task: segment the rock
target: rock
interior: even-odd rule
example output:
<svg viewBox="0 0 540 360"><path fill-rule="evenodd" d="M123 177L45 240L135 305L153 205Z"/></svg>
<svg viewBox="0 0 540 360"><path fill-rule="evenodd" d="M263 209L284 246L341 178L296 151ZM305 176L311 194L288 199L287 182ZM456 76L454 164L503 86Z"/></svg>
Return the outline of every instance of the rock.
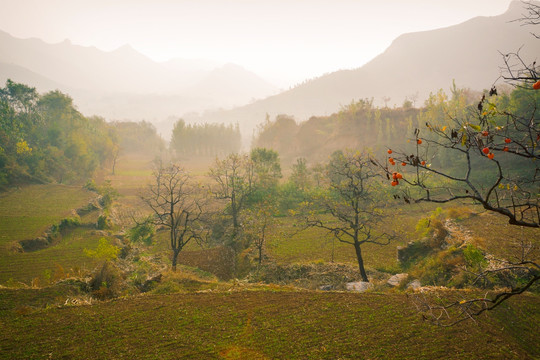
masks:
<svg viewBox="0 0 540 360"><path fill-rule="evenodd" d="M368 282L360 281L358 282L352 282L346 283L346 289L349 291L364 292L372 288L373 288L373 284L372 284Z"/></svg>
<svg viewBox="0 0 540 360"><path fill-rule="evenodd" d="M330 291L334 289L334 286L332 285L323 285L319 287L320 290L325 291Z"/></svg>
<svg viewBox="0 0 540 360"><path fill-rule="evenodd" d="M389 285L394 286L398 286L402 281L408 277L408 274L406 273L399 273L401 274L396 274L389 278L387 282Z"/></svg>
<svg viewBox="0 0 540 360"><path fill-rule="evenodd" d="M417 279L416 279L411 282L407 284L407 288L413 289L417 289L421 287L421 284L419 280Z"/></svg>

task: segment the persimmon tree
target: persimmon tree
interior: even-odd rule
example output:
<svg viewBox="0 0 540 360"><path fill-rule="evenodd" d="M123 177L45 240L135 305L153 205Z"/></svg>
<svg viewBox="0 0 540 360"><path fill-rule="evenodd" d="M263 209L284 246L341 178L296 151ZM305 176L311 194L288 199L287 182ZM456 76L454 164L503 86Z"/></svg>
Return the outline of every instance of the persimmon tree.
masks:
<svg viewBox="0 0 540 360"><path fill-rule="evenodd" d="M353 246L356 256L361 277L363 281L368 282L369 280L365 269L362 251L362 245L369 243L380 245L388 245L393 238L392 234L379 230L378 226L384 218L382 207L377 201L377 196L379 184L375 179L380 176L367 155L359 152L345 151L347 152L337 151L332 156L326 167L326 173L328 181L328 186L315 196L310 204L310 210L307 214L305 220L308 227L317 227L327 230L337 241Z"/></svg>
<svg viewBox="0 0 540 360"><path fill-rule="evenodd" d="M392 185L402 190L402 198L407 202L424 202L445 203L457 201L480 205L486 210L506 217L510 225L531 228L536 233L540 226L540 197L538 191L540 187L540 126L538 122L540 107L540 92L523 84L508 95L498 95L495 87L481 96L478 102L454 111L449 107L445 108L446 121L428 120L423 129L415 129L411 140L414 145L409 151L389 149L386 163L379 163ZM509 298L531 289L540 278L540 267L536 252L538 245L534 240L518 239L520 244L520 255L508 254L508 259L491 259L489 266L476 273L478 281L496 273L510 272L519 273L520 280L507 289L498 290L484 296L447 302L423 295L416 296L417 304L427 318L441 325L452 325L493 309ZM452 159L441 163L441 158Z"/></svg>
<svg viewBox="0 0 540 360"><path fill-rule="evenodd" d="M172 270L176 271L178 255L189 242L194 241L201 243L204 239L205 231L202 220L204 212L202 199L197 187L192 181L190 176L183 168L176 164L172 164L165 166L159 161L155 167L153 174L153 182L149 184L145 193L141 195L141 199L147 204L154 214L154 224L167 228L169 233L169 240L172 253Z"/></svg>
<svg viewBox="0 0 540 360"><path fill-rule="evenodd" d="M517 254L508 254L506 259L491 258L487 267L476 273L476 283L486 279L491 275L509 273L519 274L519 281L508 288L497 290L479 297L449 300L456 294L442 295L438 293L418 294L413 299L424 318L444 326L451 326L496 308L505 301L538 285L540 278L540 263L537 259L540 222L540 149L540 69L535 60L531 62L524 60L518 51L511 53L502 54L504 64L501 68L501 77L515 88L509 96L499 94L495 85L483 94L477 103L464 107L458 112L445 111L445 122L430 119L425 123L426 129L415 129L413 141L416 147L407 151L388 150L389 157L384 164L379 163L390 180L398 163L411 169L398 180L393 179L392 186L408 185L403 187L403 198L407 201L445 203L455 201L471 201L482 206L485 210L504 216L511 226L531 228L535 239L517 238L518 248ZM524 1L525 14L517 20L524 26L540 25L540 5L536 2ZM441 155L453 159L451 167L441 166ZM540 37L533 31L532 36Z"/></svg>
<svg viewBox="0 0 540 360"><path fill-rule="evenodd" d="M402 190L402 197L407 202L427 202L442 203L462 201L480 205L486 210L506 217L510 225L533 228L536 233L540 225L540 199L538 191L540 187L540 151L538 146L540 141L540 128L538 122L540 106L540 93L530 88L516 88L509 96L498 96L495 87L482 96L478 103L472 104L458 112L446 111L446 122L426 121L424 129L415 129L411 140L415 147L409 152L389 148L386 163L380 163L392 185ZM537 242L520 239L520 255L508 254L508 259L492 259L490 266L475 274L479 280L493 274L511 271L519 273L521 281L509 289L499 290L481 297L449 302L434 300L423 295L416 297L417 303L427 318L443 325L451 325L493 309L512 296L520 294L529 289L540 279L540 265L536 259ZM439 160L442 156L453 160L445 168Z"/></svg>

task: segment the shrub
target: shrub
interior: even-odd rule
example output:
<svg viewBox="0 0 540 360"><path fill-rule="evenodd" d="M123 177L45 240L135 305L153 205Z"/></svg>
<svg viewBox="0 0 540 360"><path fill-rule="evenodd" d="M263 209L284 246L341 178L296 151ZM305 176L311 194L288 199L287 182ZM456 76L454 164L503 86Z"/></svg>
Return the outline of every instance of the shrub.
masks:
<svg viewBox="0 0 540 360"><path fill-rule="evenodd" d="M487 260L485 259L484 255L481 250L480 250L472 244L468 244L466 248L463 250L463 254L467 264L475 269L480 269L487 264Z"/></svg>
<svg viewBox="0 0 540 360"><path fill-rule="evenodd" d="M79 226L80 226L81 222L80 217L76 216L78 217L71 217L62 219L59 225L59 230L62 231L66 229L73 228Z"/></svg>
<svg viewBox="0 0 540 360"><path fill-rule="evenodd" d="M420 280L422 284L443 286L448 285L459 286L463 284L450 283L453 278L461 272L460 267L465 263L462 250L454 247L451 247L446 250L440 251L436 255L426 258L415 270L416 275Z"/></svg>
<svg viewBox="0 0 540 360"><path fill-rule="evenodd" d="M85 254L90 257L107 261L113 260L117 258L120 251L120 248L113 245L109 243L109 241L105 238L101 238L98 245L96 250L83 249Z"/></svg>
<svg viewBox="0 0 540 360"><path fill-rule="evenodd" d="M101 230L108 229L112 227L111 221L109 219L107 215L102 214L102 215L99 216L96 225L97 229Z"/></svg>
<svg viewBox="0 0 540 360"><path fill-rule="evenodd" d="M125 290L127 286L123 274L113 263L106 261L100 269L95 272L89 284L92 291L92 295L100 300L109 299L121 295Z"/></svg>
<svg viewBox="0 0 540 360"><path fill-rule="evenodd" d="M473 214L471 209L465 206L460 206L462 207L452 207L448 209L447 208L446 214L448 218L456 220L463 220L468 218Z"/></svg>
<svg viewBox="0 0 540 360"><path fill-rule="evenodd" d="M133 242L141 242L147 245L151 245L153 237L155 233L155 227L152 222L152 217L148 217L141 223L137 224L128 231L128 235L129 239Z"/></svg>

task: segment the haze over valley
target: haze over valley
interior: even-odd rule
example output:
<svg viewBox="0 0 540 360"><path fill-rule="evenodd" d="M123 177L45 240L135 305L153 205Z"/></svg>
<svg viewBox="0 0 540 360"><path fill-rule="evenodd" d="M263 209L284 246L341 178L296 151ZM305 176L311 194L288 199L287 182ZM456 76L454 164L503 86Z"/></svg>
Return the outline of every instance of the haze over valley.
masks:
<svg viewBox="0 0 540 360"><path fill-rule="evenodd" d="M352 101L363 99L373 99L375 105L399 106L407 99L420 106L431 92L450 88L454 80L457 86L480 91L491 86L498 78L503 64L501 53L515 52L522 47L521 54L526 58L536 54L538 47L527 28L514 21L521 16L520 2L514 1L502 15L473 18L462 23L440 29L404 34L396 38L389 47L366 64L347 70L336 69L292 85L287 89L280 89L269 81L237 64L219 62L214 60L174 59L157 62L139 52L128 44L111 51L103 51L91 46L80 46L68 40L53 45L37 38L23 39L12 36L4 31L0 32L0 81L5 82L8 78L35 86L41 92L56 89L69 93L82 113L101 116L108 120L145 120L156 124L167 141L174 122L181 117L190 122L212 122L239 123L245 137L250 137L257 125L264 122L267 113L272 117L281 114L291 115L298 121L305 121L311 116L329 115ZM322 53L314 57L327 57L322 48ZM362 49L362 43L352 45ZM282 57L292 56L283 52Z"/></svg>
<svg viewBox="0 0 540 360"><path fill-rule="evenodd" d="M416 359L540 359L540 91L540 1L497 0L114 0L0 0L0 349L0 359Z"/></svg>

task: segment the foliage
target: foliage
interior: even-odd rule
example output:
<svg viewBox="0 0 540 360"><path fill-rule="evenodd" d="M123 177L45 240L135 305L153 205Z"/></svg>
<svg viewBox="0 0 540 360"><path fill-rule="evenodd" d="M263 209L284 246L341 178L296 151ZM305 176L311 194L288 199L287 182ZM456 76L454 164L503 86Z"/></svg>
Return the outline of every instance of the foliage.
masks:
<svg viewBox="0 0 540 360"><path fill-rule="evenodd" d="M184 120L179 119L174 126L171 138L171 148L175 151L178 156L214 156L231 154L239 151L241 144L241 136L238 124L234 125L216 124L185 124Z"/></svg>
<svg viewBox="0 0 540 360"><path fill-rule="evenodd" d="M111 244L106 238L103 237L99 239L99 244L95 250L89 249L84 249L84 253L89 257L102 260L109 261L113 260L117 258L120 251L120 248Z"/></svg>
<svg viewBox="0 0 540 360"><path fill-rule="evenodd" d="M455 107L452 112L445 112L446 122L439 122L435 119L426 123L428 132L422 136L423 132L417 128L414 132L416 148L411 155L397 151L392 154L393 160L390 165L381 165L389 175L397 162L412 167L412 171L404 176L403 181L413 186L407 189L406 199L411 197L418 201L445 202L468 199L478 202L487 210L496 212L508 218L510 224L537 227L540 220L538 211L539 207L537 192L539 182L538 153L538 145L540 130L534 121L536 109L540 106L540 94L521 89L514 90L510 96L510 102L503 101L504 95L497 97L496 90L492 89L489 94L485 94L476 106ZM432 156L439 158L452 157L454 166L448 168L444 166L444 161L432 161ZM443 102L445 106L456 105Z"/></svg>
<svg viewBox="0 0 540 360"><path fill-rule="evenodd" d="M308 120L298 124L291 118L285 115L279 115L273 121L267 120L260 129L254 143L254 147L263 147L273 149L279 153L285 163L292 164L299 158L304 158L310 162L326 161L328 156L337 150L341 150L345 148L358 149L371 149L376 153L387 150L381 146L385 142L397 148L405 148L408 144L402 134L405 133L416 125L416 118L420 111L414 108L380 109L374 107L371 99L361 99L341 108L339 112L326 116L313 116Z"/></svg>
<svg viewBox="0 0 540 360"><path fill-rule="evenodd" d="M153 223L153 218L150 216L139 223L137 222L135 226L132 227L128 232L128 236L131 241L135 243L137 242L141 242L146 245L151 245L153 237L155 233L155 227Z"/></svg>
<svg viewBox="0 0 540 360"><path fill-rule="evenodd" d="M92 291L92 295L99 300L104 300L118 297L125 289L127 285L121 270L110 261L105 261L103 265L99 268L96 271L92 277L89 284Z"/></svg>
<svg viewBox="0 0 540 360"><path fill-rule="evenodd" d="M281 167L279 159L279 154L274 150L263 148L255 148L251 150L250 157L253 164L254 172L257 178L256 177L257 184L259 188L267 189L275 187L278 181L282 176L281 171Z"/></svg>
<svg viewBox="0 0 540 360"><path fill-rule="evenodd" d="M123 121L121 122L113 122L111 125L116 131L118 139L118 146L121 151L132 153L141 153L153 155L157 155L165 149L165 145L164 140L160 137L155 128L151 123L144 121L137 122Z"/></svg>
<svg viewBox="0 0 540 360"><path fill-rule="evenodd" d="M101 165L109 159L116 142L115 130L101 118L95 117L86 118L77 111L70 97L58 91L52 91L40 96L34 88L8 80L4 88L0 88L0 186L6 186L14 183L29 182L53 182L64 183L88 177Z"/></svg>
<svg viewBox="0 0 540 360"><path fill-rule="evenodd" d="M112 227L112 223L109 218L108 215L104 214L100 214L98 218L96 224L97 229L102 230L106 229L110 229Z"/></svg>

